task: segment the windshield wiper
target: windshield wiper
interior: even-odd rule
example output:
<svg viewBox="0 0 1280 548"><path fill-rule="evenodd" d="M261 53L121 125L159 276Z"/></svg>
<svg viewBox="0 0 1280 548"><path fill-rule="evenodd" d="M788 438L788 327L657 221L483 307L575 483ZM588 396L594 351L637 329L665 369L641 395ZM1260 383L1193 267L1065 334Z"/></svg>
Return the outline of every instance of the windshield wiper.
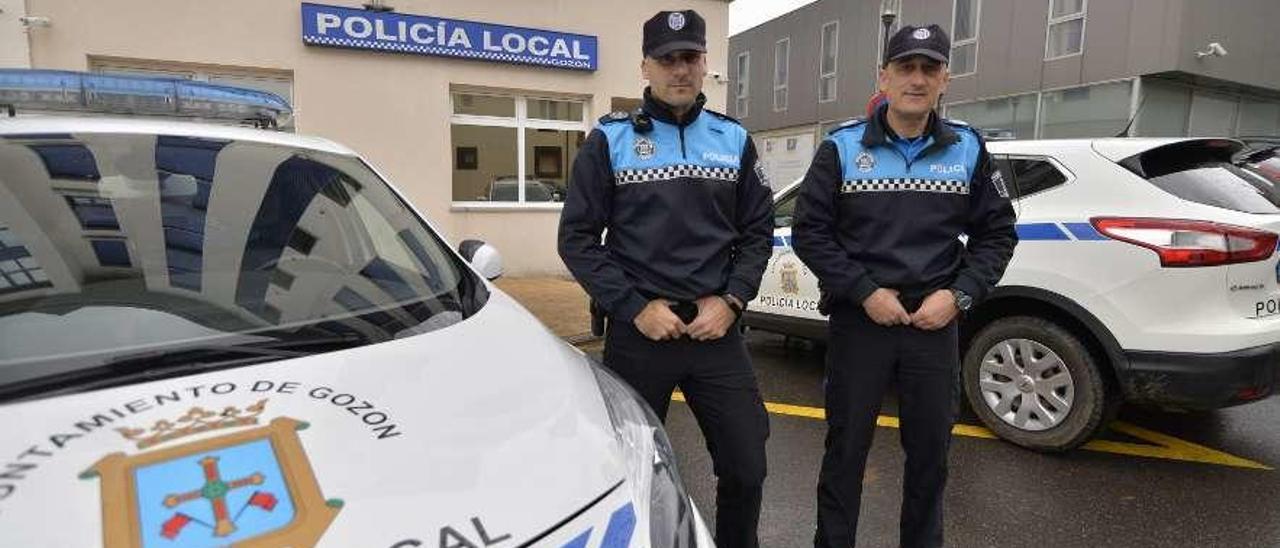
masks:
<svg viewBox="0 0 1280 548"><path fill-rule="evenodd" d="M62 395L233 368L273 361L300 357L363 345L369 342L362 337L343 336L287 339L236 345L198 345L119 356L100 364L53 375L37 377L0 386L0 403Z"/></svg>

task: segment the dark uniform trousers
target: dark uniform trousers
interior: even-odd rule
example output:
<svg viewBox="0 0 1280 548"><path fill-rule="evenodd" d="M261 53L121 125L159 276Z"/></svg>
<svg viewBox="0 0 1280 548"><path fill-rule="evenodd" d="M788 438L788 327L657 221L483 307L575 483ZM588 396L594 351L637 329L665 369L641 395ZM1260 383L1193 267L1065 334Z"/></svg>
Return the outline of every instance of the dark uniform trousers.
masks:
<svg viewBox="0 0 1280 548"><path fill-rule="evenodd" d="M723 338L713 341L696 341L686 337L668 341L650 341L629 322L610 322L605 341L604 364L630 384L652 408L660 419L665 420L673 391L678 386L682 391L704 435L718 481L717 490L716 543L722 548L758 547L757 527L762 500L762 487L766 472L765 443L769 433L768 416L764 407L743 337L735 324Z"/></svg>
<svg viewBox="0 0 1280 548"><path fill-rule="evenodd" d="M900 440L906 455L899 540L905 548L936 547L943 545L943 496L947 475L947 457L952 428L959 404L959 368L958 331L956 322L933 332L906 326L885 327L874 323L860 307L842 307L832 312L826 366L825 400L828 428L825 457L820 472L818 490L818 522L815 546L819 548L849 548L855 546L865 466L884 395L892 381L899 389ZM908 306L909 313L917 308Z"/></svg>

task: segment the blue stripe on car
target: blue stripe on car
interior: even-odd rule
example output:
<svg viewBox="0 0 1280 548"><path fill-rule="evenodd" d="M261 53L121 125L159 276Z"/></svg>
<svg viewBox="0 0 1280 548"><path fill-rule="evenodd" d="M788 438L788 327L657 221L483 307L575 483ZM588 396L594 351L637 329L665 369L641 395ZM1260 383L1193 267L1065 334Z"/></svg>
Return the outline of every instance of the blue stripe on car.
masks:
<svg viewBox="0 0 1280 548"><path fill-rule="evenodd" d="M562 548L586 548L589 539L593 529L588 529L588 530L562 546Z"/></svg>
<svg viewBox="0 0 1280 548"><path fill-rule="evenodd" d="M610 519L609 524L600 547L605 548L625 548L629 546L636 523L636 517L633 504L629 503L613 513Z"/></svg>
<svg viewBox="0 0 1280 548"><path fill-rule="evenodd" d="M1023 223L1017 224L1015 228L1020 241L1068 241L1072 240L1085 241L1107 241L1107 237L1096 230L1090 223L1084 222L1071 223ZM772 247L788 247L793 245L791 236L772 236Z"/></svg>
<svg viewBox="0 0 1280 548"><path fill-rule="evenodd" d="M1025 241L1042 240L1068 240L1071 238L1059 226L1053 223L1027 223L1016 225L1016 230L1019 240Z"/></svg>
<svg viewBox="0 0 1280 548"><path fill-rule="evenodd" d="M1091 223L1064 223L1065 226L1077 240L1096 241L1106 240L1107 237L1098 232Z"/></svg>

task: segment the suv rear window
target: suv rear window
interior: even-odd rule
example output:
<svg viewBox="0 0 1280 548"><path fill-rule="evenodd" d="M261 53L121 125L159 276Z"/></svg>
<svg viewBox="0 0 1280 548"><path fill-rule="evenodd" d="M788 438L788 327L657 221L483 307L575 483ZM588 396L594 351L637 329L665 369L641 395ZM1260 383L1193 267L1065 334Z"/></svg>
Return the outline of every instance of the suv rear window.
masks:
<svg viewBox="0 0 1280 548"><path fill-rule="evenodd" d="M1232 158L1244 147L1239 142L1224 140L1198 140L1181 142L1156 148L1125 159L1120 164L1168 193L1188 201L1253 214L1280 214L1280 178L1274 173L1245 162L1233 163Z"/></svg>

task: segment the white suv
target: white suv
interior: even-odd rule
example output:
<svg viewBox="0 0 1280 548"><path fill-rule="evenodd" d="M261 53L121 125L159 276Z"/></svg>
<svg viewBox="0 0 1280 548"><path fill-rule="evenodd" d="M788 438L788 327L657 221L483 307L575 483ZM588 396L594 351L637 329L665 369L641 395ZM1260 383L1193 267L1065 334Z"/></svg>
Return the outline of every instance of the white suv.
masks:
<svg viewBox="0 0 1280 548"><path fill-rule="evenodd" d="M962 326L962 386L979 418L1002 438L1036 450L1069 450L1089 440L1123 400L1186 409L1218 408L1259 400L1274 392L1280 372L1280 267L1276 254L1280 219L1280 177L1256 156L1240 161L1241 142L1222 139L1103 139L992 142L987 146L1013 188L1020 241L1005 276L990 297L965 316ZM790 230L798 182L779 192L776 199L774 252L758 297L749 307L747 326L807 337L825 338L825 318L817 312L817 280L792 251Z"/></svg>

